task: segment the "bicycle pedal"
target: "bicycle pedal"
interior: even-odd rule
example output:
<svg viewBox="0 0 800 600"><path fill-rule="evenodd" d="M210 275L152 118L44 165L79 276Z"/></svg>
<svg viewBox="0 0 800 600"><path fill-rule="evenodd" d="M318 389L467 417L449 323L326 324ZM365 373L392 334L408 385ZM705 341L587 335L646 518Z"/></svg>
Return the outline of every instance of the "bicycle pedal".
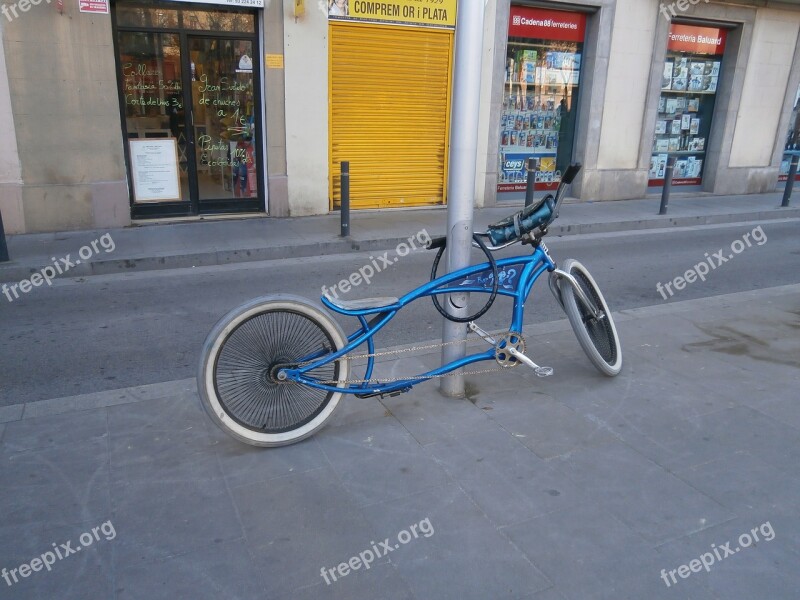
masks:
<svg viewBox="0 0 800 600"><path fill-rule="evenodd" d="M535 372L538 377L546 377L550 376L554 373L554 369L551 367L543 367L545 366L534 369Z"/></svg>

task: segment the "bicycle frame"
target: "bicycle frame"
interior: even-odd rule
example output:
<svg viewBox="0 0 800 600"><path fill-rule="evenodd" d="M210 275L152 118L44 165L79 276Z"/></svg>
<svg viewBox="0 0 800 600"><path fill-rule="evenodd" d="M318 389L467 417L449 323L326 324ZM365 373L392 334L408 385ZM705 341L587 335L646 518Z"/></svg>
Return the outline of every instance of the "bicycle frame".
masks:
<svg viewBox="0 0 800 600"><path fill-rule="evenodd" d="M298 363L315 361L294 369L283 369L283 373L287 379L321 390L362 395L376 395L407 391L417 384L476 362L495 359L495 347L486 351L468 355L438 368L405 380L381 384L362 383L354 386L338 387L321 383L306 373L335 361L366 342L370 355L375 353L374 335L379 331L405 306L418 299L432 295L469 292L490 294L492 285L480 274L493 274L488 261L444 275L409 292L397 300L395 304L376 308L353 310L341 309L324 296L320 299L327 308L339 314L358 318L361 328L348 336L348 343L337 352L328 354L323 351L298 359ZM525 302L536 280L546 271L553 272L557 269L544 244L538 244L532 254L496 260L499 284L497 293L514 299L509 331L522 332ZM374 367L374 356L368 356L364 380L371 379ZM515 266L521 269L519 273L510 274ZM518 275L515 284L508 283Z"/></svg>

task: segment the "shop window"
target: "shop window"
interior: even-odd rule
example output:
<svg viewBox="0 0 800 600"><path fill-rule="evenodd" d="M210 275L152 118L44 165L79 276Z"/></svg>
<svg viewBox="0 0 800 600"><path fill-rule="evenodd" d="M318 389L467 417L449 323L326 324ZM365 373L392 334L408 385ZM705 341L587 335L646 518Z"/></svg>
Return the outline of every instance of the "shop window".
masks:
<svg viewBox="0 0 800 600"><path fill-rule="evenodd" d="M577 119L577 105L586 21L585 14L564 11L512 6L510 15L505 78L500 126L500 145L497 192L499 200L515 200L523 197L526 186L526 166L528 157L536 159L538 164L536 189L555 190L572 158L575 126Z"/></svg>
<svg viewBox="0 0 800 600"><path fill-rule="evenodd" d="M125 27L160 28L179 28L179 11L167 9L160 7L157 8L153 7L121 5L116 8L116 17L118 26Z"/></svg>
<svg viewBox="0 0 800 600"><path fill-rule="evenodd" d="M155 5L151 2L142 1L134 3L119 3L116 8L117 27L126 27L166 29L176 29L183 28L193 30L244 33L255 33L256 22L254 13L219 10L181 10L165 8L162 4Z"/></svg>
<svg viewBox="0 0 800 600"><path fill-rule="evenodd" d="M723 29L677 24L670 27L667 55L664 65L661 84L662 91L659 100L649 176L649 187L663 187L667 160L673 155L676 159L673 175L673 186L701 186L714 109L721 73L721 68L727 35Z"/></svg>
<svg viewBox="0 0 800 600"><path fill-rule="evenodd" d="M795 99L791 116L784 149L789 152L800 152L800 86L798 86L797 94ZM784 182L788 180L788 175L790 167L790 163L792 155L787 153L783 157L781 164L779 175L779 181ZM798 174L795 181L800 181L800 174Z"/></svg>
<svg viewBox="0 0 800 600"><path fill-rule="evenodd" d="M247 211L263 209L260 125L260 91L255 12L238 10L166 9L159 5L140 1L115 4L116 44L118 52L118 74L124 131L127 135L126 158L131 186L132 214L137 217Z"/></svg>
<svg viewBox="0 0 800 600"><path fill-rule="evenodd" d="M184 13L183 26L188 29L216 31L224 31L240 33L246 32L252 34L255 30L255 18L253 14L224 11L193 11Z"/></svg>
<svg viewBox="0 0 800 600"><path fill-rule="evenodd" d="M188 200L189 190L186 163L186 138L184 134L184 104L182 84L182 65L179 35L170 33L131 32L126 31L118 33L120 75L127 133L129 140L140 140L158 138L175 139L175 170L179 179L179 185L169 186L170 191L159 198L157 194L146 195L142 193L136 193L137 202L175 201Z"/></svg>

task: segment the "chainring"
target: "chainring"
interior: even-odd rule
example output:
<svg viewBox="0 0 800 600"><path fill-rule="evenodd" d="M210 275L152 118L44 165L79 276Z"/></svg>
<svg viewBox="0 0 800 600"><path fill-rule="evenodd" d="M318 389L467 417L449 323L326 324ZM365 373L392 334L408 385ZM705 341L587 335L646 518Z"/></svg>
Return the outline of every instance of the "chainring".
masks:
<svg viewBox="0 0 800 600"><path fill-rule="evenodd" d="M520 361L511 354L509 350L511 348L515 349L518 353L524 354L525 350L525 339L520 333L510 332L504 335L497 343L495 351L495 360L502 368L512 368L520 364Z"/></svg>

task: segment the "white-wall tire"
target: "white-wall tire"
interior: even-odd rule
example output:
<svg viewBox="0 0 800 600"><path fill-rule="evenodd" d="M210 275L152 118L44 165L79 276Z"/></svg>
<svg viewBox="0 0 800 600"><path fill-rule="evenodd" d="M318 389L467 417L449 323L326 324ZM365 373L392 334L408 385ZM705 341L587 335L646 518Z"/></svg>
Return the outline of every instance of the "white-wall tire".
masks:
<svg viewBox="0 0 800 600"><path fill-rule="evenodd" d="M618 333L610 310L593 277L581 263L573 259L566 259L561 269L574 277L587 295L604 313L604 318L598 321L583 307L572 286L563 276L558 280L564 309L579 343L589 359L599 371L608 376L615 376L620 372L622 365L622 353Z"/></svg>
<svg viewBox="0 0 800 600"><path fill-rule="evenodd" d="M296 352L306 343L313 345L323 340L319 347L335 351L345 347L347 338L340 327L323 309L303 298L289 295L274 295L255 299L231 311L216 324L207 337L202 349L197 380L201 403L212 421L228 434L240 441L254 446L269 447L292 444L313 435L332 417L342 397L342 392L328 392L291 382L278 384L272 376L274 369L269 366L292 360L286 353ZM344 387L349 374L349 360L344 358L326 367L338 387ZM241 368L227 367L233 357L241 360ZM230 399L234 391L243 395L235 403ZM278 323L272 330L266 325ZM244 348L234 346L241 341ZM291 328L283 323L294 323ZM251 399L252 403L248 405L244 402Z"/></svg>

